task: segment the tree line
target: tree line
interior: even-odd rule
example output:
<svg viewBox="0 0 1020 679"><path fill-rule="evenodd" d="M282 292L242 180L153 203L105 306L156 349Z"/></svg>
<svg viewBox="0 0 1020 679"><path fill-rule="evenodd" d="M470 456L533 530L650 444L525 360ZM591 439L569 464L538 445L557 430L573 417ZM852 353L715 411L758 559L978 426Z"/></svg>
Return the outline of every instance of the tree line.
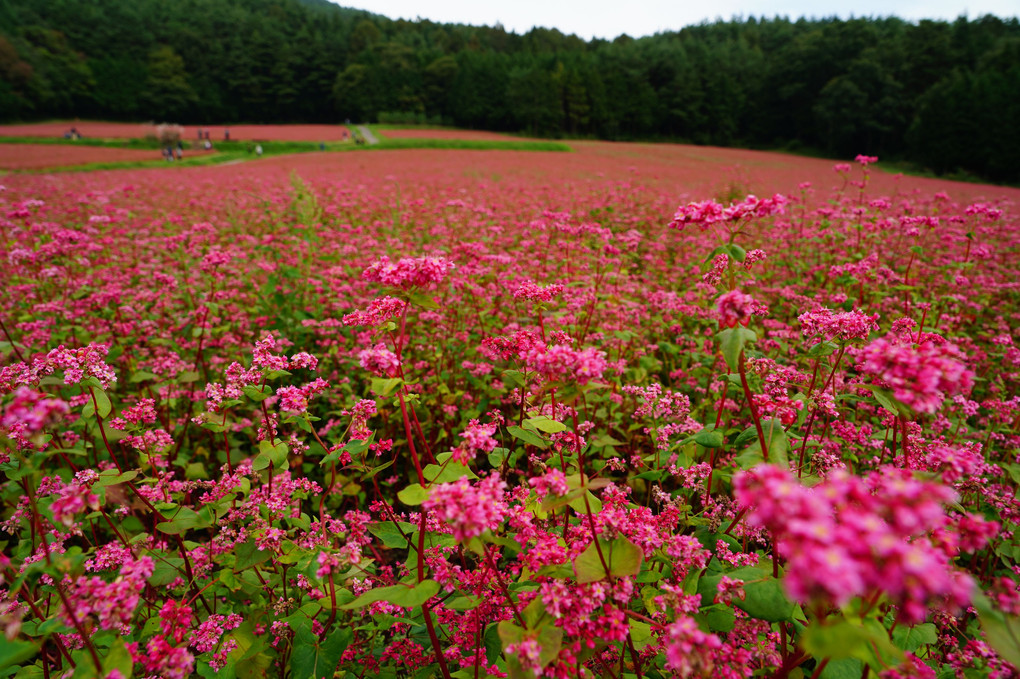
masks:
<svg viewBox="0 0 1020 679"><path fill-rule="evenodd" d="M816 19L750 18L706 23L648 37L586 40L541 27L522 35L493 27L396 20L315 0L0 0L0 117L7 121L63 117L169 121L188 123L387 121L440 122L465 127L556 137L681 141L702 144L811 150L845 158L860 153L910 161L940 173L963 171L997 181L1020 182L1020 22L988 15L973 19L909 22L895 18Z"/></svg>

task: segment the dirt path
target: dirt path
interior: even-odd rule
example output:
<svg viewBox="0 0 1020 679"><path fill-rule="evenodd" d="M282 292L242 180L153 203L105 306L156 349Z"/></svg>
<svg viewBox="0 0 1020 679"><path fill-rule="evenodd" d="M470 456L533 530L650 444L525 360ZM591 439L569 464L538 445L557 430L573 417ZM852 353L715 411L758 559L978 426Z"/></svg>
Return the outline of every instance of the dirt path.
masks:
<svg viewBox="0 0 1020 679"><path fill-rule="evenodd" d="M371 145L379 143L377 139L367 126L361 125L356 126L358 131L362 136L367 144Z"/></svg>

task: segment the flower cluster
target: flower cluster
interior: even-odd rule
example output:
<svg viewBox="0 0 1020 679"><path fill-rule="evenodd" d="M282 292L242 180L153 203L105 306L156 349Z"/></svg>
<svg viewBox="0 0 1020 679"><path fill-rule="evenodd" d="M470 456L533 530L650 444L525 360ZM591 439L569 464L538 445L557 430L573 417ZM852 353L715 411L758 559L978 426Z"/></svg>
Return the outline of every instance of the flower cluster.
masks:
<svg viewBox="0 0 1020 679"><path fill-rule="evenodd" d="M143 590L147 587L147 579L153 574L154 562L150 556L144 556L137 560L131 559L124 562L120 569L118 577L112 582L107 582L97 576L76 579L69 594L73 608L63 608L63 616L68 625L81 624L92 618L104 630L128 631Z"/></svg>
<svg viewBox="0 0 1020 679"><path fill-rule="evenodd" d="M549 380L570 380L582 385L601 377L607 365L605 352L589 347L578 351L566 344L556 344L548 345L540 344L534 346L525 356L528 365Z"/></svg>
<svg viewBox="0 0 1020 679"><path fill-rule="evenodd" d="M440 519L451 524L454 537L460 542L481 535L484 531L495 529L505 516L508 508L502 497L507 484L495 472L473 485L466 477L453 482L440 484L432 489L428 498L424 501L423 506L427 509L433 510Z"/></svg>
<svg viewBox="0 0 1020 679"><path fill-rule="evenodd" d="M43 431L46 427L58 423L70 410L68 404L60 398L54 398L29 387L21 386L14 391L12 400L7 404L0 419L0 431L5 431L19 443L19 447L26 448L30 445L29 439Z"/></svg>
<svg viewBox="0 0 1020 679"><path fill-rule="evenodd" d="M518 286L513 293L514 299L524 299L533 301L550 302L557 296L563 292L564 287L560 284L554 284L543 287L538 285L531 281L527 281Z"/></svg>
<svg viewBox="0 0 1020 679"><path fill-rule="evenodd" d="M678 208L669 224L669 228L681 230L689 224L699 224L703 229L720 222L736 222L746 218L755 217L761 218L783 213L788 200L782 194L776 194L770 198L760 199L753 195L749 195L741 202L732 204L726 207L715 201L692 202Z"/></svg>
<svg viewBox="0 0 1020 679"><path fill-rule="evenodd" d="M309 401L312 397L325 391L328 387L328 382L319 377L302 387L290 386L284 386L277 389L276 394L279 398L280 409L288 414L297 415L307 411Z"/></svg>
<svg viewBox="0 0 1020 679"><path fill-rule="evenodd" d="M396 354L389 350L384 343L377 343L376 345L368 349L361 350L358 354L358 359L361 367L377 375L390 377L394 377L398 375L400 370L400 361Z"/></svg>
<svg viewBox="0 0 1020 679"><path fill-rule="evenodd" d="M760 306L753 297L739 290L731 290L721 295L717 301L717 309L720 326L724 328L731 328L741 324L746 324L751 315L759 311Z"/></svg>
<svg viewBox="0 0 1020 679"><path fill-rule="evenodd" d="M365 310L358 310L343 316L343 324L347 326L367 326L372 327L381 325L392 318L399 316L407 307L406 301L390 296L385 296L380 298L373 299Z"/></svg>
<svg viewBox="0 0 1020 679"><path fill-rule="evenodd" d="M878 314L868 315L856 310L845 312L838 312L825 308L815 311L802 314L798 319L802 323L804 335L808 337L821 337L827 340L837 340L841 342L867 339L870 333L878 330Z"/></svg>
<svg viewBox="0 0 1020 679"><path fill-rule="evenodd" d="M900 615L911 624L924 619L929 606L956 608L969 604L972 584L968 577L952 569L951 558L943 546L932 541L930 534L950 524L942 505L955 499L953 491L939 484L914 479L907 470L885 467L862 478L837 470L812 489L802 485L787 471L771 465L761 465L734 478L734 494L739 506L748 510L748 521L770 531L779 554L788 562L784 584L792 596L803 601L818 600L843 607L851 598L883 591L900 609Z"/></svg>
<svg viewBox="0 0 1020 679"><path fill-rule="evenodd" d="M391 287L407 290L414 288L426 288L430 286L440 284L454 267L453 263L442 257L403 258L393 263L388 257L384 256L380 260L365 269L362 275L364 280L381 283Z"/></svg>
<svg viewBox="0 0 1020 679"><path fill-rule="evenodd" d="M962 353L951 343L926 342L914 345L881 337L865 346L859 355L860 370L877 378L891 389L896 399L918 413L934 413L940 408L947 397L957 394L968 394L974 383L974 373L967 367Z"/></svg>

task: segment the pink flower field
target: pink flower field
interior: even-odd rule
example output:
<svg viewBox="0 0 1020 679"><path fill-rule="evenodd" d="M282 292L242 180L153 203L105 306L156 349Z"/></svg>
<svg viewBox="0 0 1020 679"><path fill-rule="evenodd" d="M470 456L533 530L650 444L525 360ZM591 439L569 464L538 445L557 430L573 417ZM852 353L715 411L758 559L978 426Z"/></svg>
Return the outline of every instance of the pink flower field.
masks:
<svg viewBox="0 0 1020 679"><path fill-rule="evenodd" d="M1019 189L893 176L865 156L839 162L703 147L582 142L571 153L417 150L291 155L228 166L0 176L3 311L0 315L0 624L0 673L20 677L343 677L514 677L863 679L1013 677L1020 666L1019 456L1020 452Z"/></svg>
<svg viewBox="0 0 1020 679"><path fill-rule="evenodd" d="M134 161L150 161L157 155L152 151L82 146L30 144L0 144L0 170L35 170L74 166L91 163Z"/></svg>
<svg viewBox="0 0 1020 679"><path fill-rule="evenodd" d="M447 139L493 141L511 141L523 139L522 137L479 130L405 128L407 129L385 129L380 133L388 138L413 139Z"/></svg>

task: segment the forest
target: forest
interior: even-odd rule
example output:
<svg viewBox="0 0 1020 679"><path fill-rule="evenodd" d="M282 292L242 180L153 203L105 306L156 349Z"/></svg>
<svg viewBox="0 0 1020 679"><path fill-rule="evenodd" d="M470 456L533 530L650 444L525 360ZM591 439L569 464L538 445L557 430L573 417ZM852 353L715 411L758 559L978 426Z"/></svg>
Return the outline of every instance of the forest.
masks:
<svg viewBox="0 0 1020 679"><path fill-rule="evenodd" d="M658 141L779 149L847 157L860 153L901 161L939 174L968 175L1010 184L1020 182L1020 22L1015 18L980 17L910 22L895 18L811 19L748 17L697 25L650 36L587 40L540 27L522 35L494 27L397 20L316 0L0 0L0 119L6 122L61 118L170 121L182 123L414 122L523 133L539 137Z"/></svg>

